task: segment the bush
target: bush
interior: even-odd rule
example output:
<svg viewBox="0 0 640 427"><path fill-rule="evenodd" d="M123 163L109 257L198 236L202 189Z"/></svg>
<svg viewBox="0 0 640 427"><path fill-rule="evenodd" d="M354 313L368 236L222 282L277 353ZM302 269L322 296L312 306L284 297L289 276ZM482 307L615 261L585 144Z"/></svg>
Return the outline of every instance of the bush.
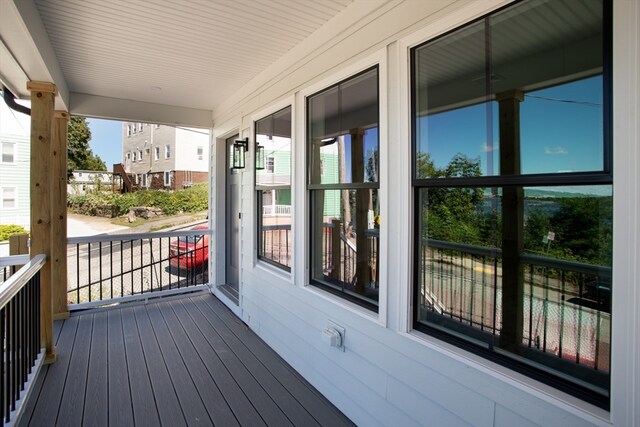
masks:
<svg viewBox="0 0 640 427"><path fill-rule="evenodd" d="M208 206L208 192L206 183L198 183L187 189L170 192L163 190L144 190L126 194L104 193L97 192L81 195L69 195L67 205L73 212L91 215L95 215L97 206L109 205L114 207L118 216L125 215L131 207L139 206L154 207L161 209L164 214L170 215L182 212L192 213L206 210Z"/></svg>
<svg viewBox="0 0 640 427"><path fill-rule="evenodd" d="M10 236L17 234L26 234L27 232L22 226L14 225L0 225L0 241L4 241L9 239Z"/></svg>

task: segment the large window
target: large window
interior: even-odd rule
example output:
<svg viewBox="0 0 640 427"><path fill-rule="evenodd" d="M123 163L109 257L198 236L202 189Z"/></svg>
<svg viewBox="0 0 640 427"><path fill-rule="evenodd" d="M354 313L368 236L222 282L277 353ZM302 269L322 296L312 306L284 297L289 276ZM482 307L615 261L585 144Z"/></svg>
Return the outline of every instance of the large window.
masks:
<svg viewBox="0 0 640 427"><path fill-rule="evenodd" d="M308 157L308 185L311 203L311 283L371 309L377 311L379 295L379 254L379 200L378 196L379 180L379 148L378 125L379 119L378 68L375 67L309 97L307 101Z"/></svg>
<svg viewBox="0 0 640 427"><path fill-rule="evenodd" d="M291 232L292 217L291 202L291 107L288 107L255 122L255 140L259 150L256 161L256 183L258 214L258 258L290 271L293 248L293 236ZM267 158L266 169L264 162Z"/></svg>
<svg viewBox="0 0 640 427"><path fill-rule="evenodd" d="M582 2L553 2L534 0L518 3L412 49L412 63L415 224L415 324L416 328L471 350L604 407L608 407L611 330L612 188L610 117L609 31L608 6L597 0Z"/></svg>

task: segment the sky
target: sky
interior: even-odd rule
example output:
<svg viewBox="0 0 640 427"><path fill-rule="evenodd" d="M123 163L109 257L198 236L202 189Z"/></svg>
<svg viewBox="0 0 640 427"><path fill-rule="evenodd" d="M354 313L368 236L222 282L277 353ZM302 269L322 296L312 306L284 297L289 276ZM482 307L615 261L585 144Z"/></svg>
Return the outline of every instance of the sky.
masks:
<svg viewBox="0 0 640 427"><path fill-rule="evenodd" d="M522 173L528 174L570 172L598 171L603 169L602 88L602 77L598 76L528 93L521 105L521 150ZM444 168L456 153L463 153L471 159L479 159L483 175L499 175L499 128L497 103L490 104L480 104L419 118L418 130L419 150L428 152L437 167ZM487 121L488 112L493 121Z"/></svg>
<svg viewBox="0 0 640 427"><path fill-rule="evenodd" d="M87 119L92 136L89 144L94 154L98 155L105 163L110 172L113 168L113 164L122 162L122 122L110 120L94 119Z"/></svg>

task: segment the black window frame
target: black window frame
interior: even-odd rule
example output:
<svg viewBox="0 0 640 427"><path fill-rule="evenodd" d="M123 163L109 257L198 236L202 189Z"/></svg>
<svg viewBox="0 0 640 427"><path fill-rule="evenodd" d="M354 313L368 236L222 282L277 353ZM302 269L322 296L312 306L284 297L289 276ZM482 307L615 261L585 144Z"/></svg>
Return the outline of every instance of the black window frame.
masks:
<svg viewBox="0 0 640 427"><path fill-rule="evenodd" d="M380 177L374 182L350 183L322 184L311 184L311 153L309 149L309 142L311 137L310 120L309 114L311 110L310 105L311 99L315 96L338 87L343 84L348 82L374 70L376 71L377 126L378 132L380 128L380 64L375 64L361 71L351 75L333 84L323 88L305 97L305 124L306 134L305 138L307 195L309 199L309 214L308 218L309 224L313 224L314 200L312 193L317 190L345 190L370 189L380 191ZM379 313L379 300L375 304L369 300L347 293L313 278L312 266L310 268L309 285L316 287L350 302L354 303L372 312ZM314 242L311 232L308 241L309 258L312 259L314 251ZM322 170L324 165L321 162L319 166L321 174L326 171ZM380 132L378 134L378 154L380 147ZM379 250L377 253L377 263L380 264ZM380 156L378 155L378 169L379 171L380 163Z"/></svg>
<svg viewBox="0 0 640 427"><path fill-rule="evenodd" d="M509 9L528 0L518 0L460 25L455 28L412 47L409 53L410 87L411 180L412 184L411 195L413 201L412 290L412 321L413 329L451 344L567 393L606 410L610 410L610 386L608 396L604 396L588 387L553 374L537 367L475 343L452 332L447 332L439 328L420 322L420 307L418 303L420 295L420 279L418 274L420 255L416 247L421 238L419 228L421 212L420 191L424 189L436 188L521 187L588 185L613 185L613 104L612 100L613 28L613 6L611 1L603 0L602 68L603 120L603 166L601 171L573 172L467 177L416 178L417 135L416 52L420 48L486 19L504 10Z"/></svg>

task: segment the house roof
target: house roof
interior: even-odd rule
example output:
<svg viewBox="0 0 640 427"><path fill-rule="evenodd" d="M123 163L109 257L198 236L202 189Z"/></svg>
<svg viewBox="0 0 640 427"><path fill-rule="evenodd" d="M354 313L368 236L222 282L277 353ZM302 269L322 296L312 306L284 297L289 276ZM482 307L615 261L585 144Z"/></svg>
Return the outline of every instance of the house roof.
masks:
<svg viewBox="0 0 640 427"><path fill-rule="evenodd" d="M31 80L54 82L59 90L55 108L89 116L209 127L213 111L227 98L313 33L327 24L350 4L353 0L237 0L197 1L93 0L79 1L57 0L0 0L0 79L17 97L28 98L25 82Z"/></svg>

